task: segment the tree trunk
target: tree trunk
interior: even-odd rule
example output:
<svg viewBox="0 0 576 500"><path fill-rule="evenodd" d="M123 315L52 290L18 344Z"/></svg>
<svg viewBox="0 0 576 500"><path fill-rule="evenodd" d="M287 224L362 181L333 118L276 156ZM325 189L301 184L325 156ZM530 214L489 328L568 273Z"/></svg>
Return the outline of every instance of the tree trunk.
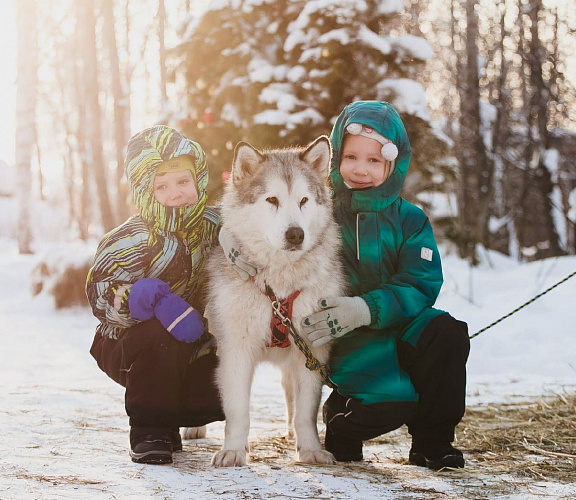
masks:
<svg viewBox="0 0 576 500"><path fill-rule="evenodd" d="M113 0L103 0L102 9L103 7L104 23L103 29L105 45L107 46L109 58L112 84L114 119L114 134L116 165L116 180L117 184L116 209L117 220L121 221L127 218L129 214L127 202L128 192L128 187L124 177L124 149L127 142L127 105L129 98L129 93L125 91L122 84L119 58L115 30L114 4Z"/></svg>
<svg viewBox="0 0 576 500"><path fill-rule="evenodd" d="M555 229L551 198L553 187L550 172L544 164L544 153L550 143L550 135L547 128L548 120L548 112L549 90L543 75L543 67L546 63L546 54L545 49L540 39L538 24L542 7L542 0L533 0L527 13L530 19L530 28L531 38L528 46L529 50L527 54L530 78L530 92L528 121L530 133L530 142L533 146L531 153L531 168L530 185L533 196L527 196L525 200L527 204L524 208L524 213L529 213L530 209L535 210L534 217L527 218L523 223L527 225L534 223L535 216L540 223L538 232L528 231L533 234L533 240L526 243L537 248L536 259L544 258L560 254L559 239Z"/></svg>
<svg viewBox="0 0 576 500"><path fill-rule="evenodd" d="M505 45L509 35L507 31L505 20L507 8L505 4L499 11L499 38L493 56L495 66L499 56L499 63L497 72L498 76L493 83L490 102L496 108L496 114L491 135L491 144L490 159L493 164L492 201L490 208L491 213L498 219L498 228L488 234L489 238L488 247L505 254L510 254L510 237L509 224L512 219L508 212L505 186L506 182L504 157L506 153L506 146L507 132L510 126L508 119L511 110L510 105L509 91L506 86L509 62L506 57Z"/></svg>
<svg viewBox="0 0 576 500"><path fill-rule="evenodd" d="M163 110L167 104L167 77L166 62L165 39L165 28L166 16L164 0L159 0L159 4L157 17L158 21L159 56L160 76L160 85L162 104Z"/></svg>
<svg viewBox="0 0 576 500"><path fill-rule="evenodd" d="M79 21L83 24L84 43L82 48L83 54L87 109L87 144L89 148L87 156L88 166L94 176L99 203L102 226L105 232L111 230L116 224L110 203L107 187L106 170L103 156L101 126L101 112L99 100L99 92L95 28L96 24L94 9L94 0L85 0L78 3L79 10L81 14Z"/></svg>
<svg viewBox="0 0 576 500"><path fill-rule="evenodd" d="M86 119L86 98L84 82L84 64L79 43L73 46L75 66L74 67L74 95L77 118L75 134L77 140L78 156L80 164L80 170L79 175L81 180L80 193L75 193L75 200L79 200L75 215L81 239L86 240L89 236L89 227L91 223L92 216L91 191L90 187L92 184L89 168L89 161L87 157ZM82 35L83 26L80 21L82 14L82 6L79 2L77 5L77 19L75 36L78 41L82 40L83 34Z"/></svg>
<svg viewBox="0 0 576 500"><path fill-rule="evenodd" d="M17 4L17 41L18 45L17 68L16 125L15 158L17 181L17 192L19 203L18 226L18 246L20 254L32 254L32 236L30 212L32 200L32 178L31 169L32 153L36 139L35 113L37 96L37 42L36 19L36 0L20 0Z"/></svg>
<svg viewBox="0 0 576 500"><path fill-rule="evenodd" d="M467 256L471 259L472 263L476 263L475 246L479 243L486 244L489 212L489 197L492 172L481 135L480 98L477 42L478 38L478 21L474 10L477 0L466 0L466 62L463 78L459 79L461 83L459 90L461 111L460 116L460 146L461 186L459 200L461 224L468 247Z"/></svg>

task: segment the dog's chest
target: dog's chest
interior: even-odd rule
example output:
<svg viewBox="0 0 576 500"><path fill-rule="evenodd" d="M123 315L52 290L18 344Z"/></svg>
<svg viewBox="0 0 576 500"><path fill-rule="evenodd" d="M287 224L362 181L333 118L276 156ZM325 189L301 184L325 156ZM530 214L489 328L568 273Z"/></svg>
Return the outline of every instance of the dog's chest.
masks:
<svg viewBox="0 0 576 500"><path fill-rule="evenodd" d="M243 311L238 316L239 320L245 323L244 327L253 337L257 337L269 347L287 347L290 343L290 328L291 324L298 333L302 319L313 312L319 298L312 295L308 289L297 290L285 296L273 292L267 293L254 287L251 293L244 295L236 304L238 312Z"/></svg>

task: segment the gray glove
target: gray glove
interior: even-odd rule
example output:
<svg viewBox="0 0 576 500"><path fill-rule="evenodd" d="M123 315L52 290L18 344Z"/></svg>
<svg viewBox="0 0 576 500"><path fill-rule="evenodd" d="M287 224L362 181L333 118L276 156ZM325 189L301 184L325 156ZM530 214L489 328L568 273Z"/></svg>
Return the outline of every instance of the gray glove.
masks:
<svg viewBox="0 0 576 500"><path fill-rule="evenodd" d="M302 324L302 332L312 343L313 347L318 347L359 327L371 324L371 314L367 303L360 297L333 297L319 300L319 306L323 309L303 319Z"/></svg>
<svg viewBox="0 0 576 500"><path fill-rule="evenodd" d="M222 227L218 236L220 245L222 248L227 259L233 268L243 280L248 280L250 276L256 276L257 269L250 264L239 252L239 247L235 239L231 233L227 231L225 227Z"/></svg>

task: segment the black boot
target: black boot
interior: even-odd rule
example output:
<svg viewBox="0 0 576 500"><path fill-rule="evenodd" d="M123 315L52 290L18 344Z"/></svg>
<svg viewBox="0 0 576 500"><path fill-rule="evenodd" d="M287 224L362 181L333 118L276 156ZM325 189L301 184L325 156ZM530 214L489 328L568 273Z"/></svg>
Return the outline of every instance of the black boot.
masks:
<svg viewBox="0 0 576 500"><path fill-rule="evenodd" d="M325 449L333 454L335 458L338 462L342 462L363 461L363 452L362 454L363 442L359 439L344 439L327 429L325 439Z"/></svg>
<svg viewBox="0 0 576 500"><path fill-rule="evenodd" d="M172 452L179 452L183 450L182 440L179 427L175 427L170 430L170 435L172 446Z"/></svg>
<svg viewBox="0 0 576 500"><path fill-rule="evenodd" d="M438 470L446 468L462 468L466 465L462 452L452 446L450 442L418 441L413 441L411 449L409 453L409 462L415 465L429 468L433 470Z"/></svg>
<svg viewBox="0 0 576 500"><path fill-rule="evenodd" d="M170 429L162 427L137 427L133 426L130 430L130 454L132 461L137 463L158 464L163 464L172 463L172 446Z"/></svg>

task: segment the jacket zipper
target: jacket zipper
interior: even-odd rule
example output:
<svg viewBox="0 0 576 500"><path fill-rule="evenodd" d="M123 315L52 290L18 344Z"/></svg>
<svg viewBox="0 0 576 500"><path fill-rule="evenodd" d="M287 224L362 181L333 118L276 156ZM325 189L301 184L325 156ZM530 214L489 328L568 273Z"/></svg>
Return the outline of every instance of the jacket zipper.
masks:
<svg viewBox="0 0 576 500"><path fill-rule="evenodd" d="M357 258L358 262L360 260L359 245L359 214L357 214L356 221L356 244L357 254Z"/></svg>

